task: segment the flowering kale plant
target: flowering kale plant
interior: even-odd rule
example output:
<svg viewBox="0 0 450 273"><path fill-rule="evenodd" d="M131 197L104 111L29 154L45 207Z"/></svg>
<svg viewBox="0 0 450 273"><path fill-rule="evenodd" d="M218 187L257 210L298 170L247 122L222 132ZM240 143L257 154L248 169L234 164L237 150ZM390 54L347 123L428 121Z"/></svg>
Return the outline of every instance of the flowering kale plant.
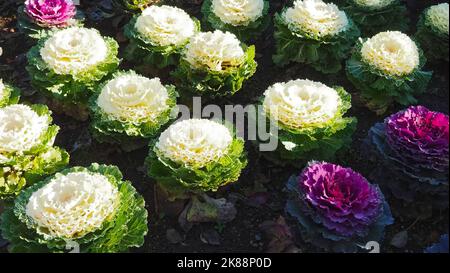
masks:
<svg viewBox="0 0 450 273"><path fill-rule="evenodd" d="M360 31L350 18L334 4L330 3L326 3L321 0L296 0L293 7L285 8L282 12L275 15L275 36L277 52L273 57L275 64L283 66L291 62L296 62L310 65L315 69L324 73L335 73L342 69L341 63L345 60L350 53L352 47L357 39L360 35Z"/></svg>
<svg viewBox="0 0 450 273"><path fill-rule="evenodd" d="M66 104L74 105L85 106L94 89L98 82L118 68L119 60L117 57L118 51L118 44L114 39L106 37L102 37L97 30L77 27L72 27L65 29L56 31L49 38L40 40L38 44L30 49L27 55L28 59L28 64L27 69L31 76L33 86L40 91L51 98Z"/></svg>
<svg viewBox="0 0 450 273"><path fill-rule="evenodd" d="M383 195L377 186L371 184L360 174L349 168L345 168L334 164L322 162L311 162L298 177L291 177L287 185L290 195L286 208L287 212L298 221L303 239L325 250L339 252L356 252L369 241L382 241L385 227L393 223L393 219L391 215L389 206L385 200Z"/></svg>
<svg viewBox="0 0 450 273"><path fill-rule="evenodd" d="M180 54L188 42L190 38L200 31L200 24L198 20L190 16L183 10L175 7L167 6L152 6L147 8L140 14L135 16L125 27L125 35L130 39L130 43L126 50L126 58L135 62L153 65L159 68L163 68L169 65L176 65L179 61Z"/></svg>
<svg viewBox="0 0 450 273"><path fill-rule="evenodd" d="M415 37L423 48L427 57L433 60L440 59L447 61L449 61L449 3L442 3L430 7L423 12L419 20Z"/></svg>
<svg viewBox="0 0 450 273"><path fill-rule="evenodd" d="M308 80L294 80L286 83L277 83L267 89L262 100L262 105L268 122L272 121L278 128L277 135L272 133L271 137L277 137L279 142L276 152L265 152L266 155L282 163L286 161L298 164L298 160L307 161L311 159L320 160L332 160L337 152L348 147L352 140L352 135L356 128L357 118L343 117L351 106L351 96L342 87L331 88L321 83Z"/></svg>
<svg viewBox="0 0 450 273"><path fill-rule="evenodd" d="M134 12L134 13L139 12L143 10L148 6L162 2L162 0L112 0L113 5L119 10L121 11Z"/></svg>
<svg viewBox="0 0 450 273"><path fill-rule="evenodd" d="M203 18L212 28L233 33L237 36L239 40L244 41L254 40L264 32L268 27L271 21L268 15L269 7L269 1L265 0L204 0L202 8Z"/></svg>
<svg viewBox="0 0 450 273"><path fill-rule="evenodd" d="M122 175L118 168L114 166L100 165L94 163L89 168L79 167L74 167L60 172L38 183L23 191L15 200L13 206L8 207L2 215L0 223L0 229L4 238L10 241L9 252L68 252L68 246L79 245L79 252L123 252L132 247L140 247L144 242L144 237L148 231L147 222L147 212L143 197L137 193L131 182L123 180Z"/></svg>
<svg viewBox="0 0 450 273"><path fill-rule="evenodd" d="M21 30L32 38L39 39L48 35L50 29L63 28L82 24L83 15L77 10L72 0L26 0L24 6L20 6L18 12L18 25Z"/></svg>
<svg viewBox="0 0 450 273"><path fill-rule="evenodd" d="M402 105L410 105L417 102L414 95L425 92L433 72L426 72L421 70L425 64L426 60L422 52L415 42L405 34L397 31L388 31L379 33L371 38L367 39L360 39L351 58L347 61L346 70L348 78L361 93L362 98L366 103L367 107L379 114L383 114L392 103L396 102Z"/></svg>
<svg viewBox="0 0 450 273"><path fill-rule="evenodd" d="M441 113L431 111L422 106L412 106L385 119L384 123L378 123L370 129L367 143L374 151L378 158L383 164L378 167L380 170L377 174L385 173L382 185L389 189L396 197L409 202L419 203L422 199L437 207L448 207L449 151L449 117Z"/></svg>
<svg viewBox="0 0 450 273"><path fill-rule="evenodd" d="M240 42L234 34L217 30L213 32L204 32L194 35L190 40L183 52L179 65L172 75L179 81L180 89L191 93L208 95L212 97L232 95L241 89L244 81L253 76L256 71L257 64L255 60L255 47L251 46L247 47Z"/></svg>
<svg viewBox="0 0 450 273"><path fill-rule="evenodd" d="M28 106L20 104L14 104L0 108L0 199L13 197L19 193L22 189L36 182L40 179L61 169L68 164L69 156L67 152L62 149L53 146L54 141L60 127L51 124L52 120L50 111L43 105L36 105Z"/></svg>
<svg viewBox="0 0 450 273"><path fill-rule="evenodd" d="M125 144L133 140L146 139L153 137L159 132L161 128L173 118L171 114L176 107L176 100L177 94L174 86L169 85L165 86L161 83L159 78L150 79L139 75L132 71L126 72L118 72L114 74L112 79L99 86L97 92L91 97L89 105L92 117L91 126L94 138L102 142L108 142Z"/></svg>
<svg viewBox="0 0 450 273"><path fill-rule="evenodd" d="M247 164L243 139L234 137L230 129L218 122L202 119L191 119L178 122L172 125L162 133L158 140L151 143L149 154L146 160L150 177L154 178L159 185L166 190L172 198L185 196L189 192L198 192L217 191L219 187L237 181L242 170Z"/></svg>

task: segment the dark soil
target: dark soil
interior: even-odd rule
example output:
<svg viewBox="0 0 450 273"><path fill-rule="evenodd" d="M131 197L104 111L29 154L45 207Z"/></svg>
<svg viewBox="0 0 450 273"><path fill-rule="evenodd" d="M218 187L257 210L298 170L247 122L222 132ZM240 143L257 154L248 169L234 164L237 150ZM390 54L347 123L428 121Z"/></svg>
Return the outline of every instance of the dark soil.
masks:
<svg viewBox="0 0 450 273"><path fill-rule="evenodd" d="M62 127L55 143L71 152L71 165L88 165L93 162L119 165L126 179L130 180L145 198L149 212L149 232L143 247L133 251L142 252L265 252L271 238L265 236L260 226L264 221L275 221L281 216L285 217L284 208L286 197L284 186L289 176L297 174L303 166L293 167L279 167L265 160L252 146L248 144L249 165L237 183L218 192L214 196L233 198L237 200L236 204L238 212L236 219L225 225L202 224L196 226L186 234L179 228L176 217L155 210L154 182L146 176L143 164L147 151L146 147L130 153L123 152L117 147L98 143L91 139L87 130L88 122L79 122L65 116L54 114L55 123ZM382 121L384 117L377 116L365 108L358 100L357 92L347 80L343 72L336 75L323 75L303 65L292 65L283 69L278 68L271 62L271 56L274 52L272 28L261 39L256 41L258 70L255 76L245 84L244 88L233 97L213 102L222 105L231 103L245 105L255 102L268 86L276 82L300 78L306 78L327 84L344 86L353 96L353 106L349 114L358 118L358 127L351 150L338 156L336 163L350 167L368 177L374 166L361 151L360 146L369 129L374 123ZM18 0L6 0L0 3L0 45L3 49L3 54L0 58L0 76L6 81L14 84L24 90L23 101L39 102L43 99L29 86L29 77L24 68L26 61L25 55L31 44L26 38L17 32L15 16ZM433 215L426 220L396 218L395 224L387 228L386 238L382 247L382 252L422 252L425 247L438 240L441 234L448 233L449 221L448 209L444 211L433 211ZM435 111L449 113L449 72L447 63L429 63L425 69L435 71L428 93L419 98L419 103ZM127 19L120 20L116 17L97 21L88 18L87 24L97 28L105 35L116 37L123 51L127 43L118 30ZM202 232L211 228L216 229L220 235L220 245L205 244L200 238ZM412 20L415 23L418 15L424 7L440 1L408 1ZM405 247L395 248L389 243L396 233L408 230L408 240ZM171 244L166 237L167 229L177 229L183 238L181 243ZM180 5L193 15L200 16L200 5L187 3L200 1L177 1L186 3ZM294 242L301 252L315 252L320 251L302 241L295 235ZM167 71L147 72L147 76L160 76L166 83L171 81ZM271 13L280 10L285 1L271 1ZM394 214L400 210L397 200L389 200ZM81 7L84 11L92 11L93 4L85 5ZM386 115L403 109L399 106L394 106ZM133 64L123 63L121 68L133 68ZM296 226L287 219L289 225L294 232ZM103 1L81 1L98 3ZM7 250L0 248L0 252Z"/></svg>

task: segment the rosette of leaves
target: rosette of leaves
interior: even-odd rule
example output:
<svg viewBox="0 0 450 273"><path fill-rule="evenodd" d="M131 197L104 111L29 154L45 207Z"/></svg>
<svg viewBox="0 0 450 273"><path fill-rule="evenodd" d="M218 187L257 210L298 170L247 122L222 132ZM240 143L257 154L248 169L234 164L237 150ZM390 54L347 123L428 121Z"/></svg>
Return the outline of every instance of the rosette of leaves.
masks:
<svg viewBox="0 0 450 273"><path fill-rule="evenodd" d="M151 5L164 2L163 0L112 0L113 5L119 10L123 12L124 11L128 12L137 13L143 10L147 7Z"/></svg>
<svg viewBox="0 0 450 273"><path fill-rule="evenodd" d="M358 27L354 24L352 20L346 16L345 12L341 11L333 4L327 4L320 0L298 0L294 2L294 7L286 8L280 13L276 13L274 18L275 30L276 52L273 57L274 63L279 66L284 66L292 62L306 64L323 73L336 73L342 69L342 63L349 55L352 48L360 34Z"/></svg>
<svg viewBox="0 0 450 273"><path fill-rule="evenodd" d="M322 162L311 162L302 172L299 176L292 176L287 183L289 196L286 206L286 212L296 220L303 240L326 251L339 252L363 252L367 243L371 241L381 242L384 236L385 227L393 223L393 219L388 205L382 193L378 187L369 183L362 175L349 168L345 168L334 164Z"/></svg>
<svg viewBox="0 0 450 273"><path fill-rule="evenodd" d="M150 79L137 74L133 71L126 72L116 72L111 79L102 84L97 88L97 92L92 96L89 102L89 106L91 114L91 123L90 127L93 134L94 138L101 142L118 143L126 148L135 146L134 143L145 141L144 145L148 145L148 139L153 137L159 133L162 128L174 117L172 113L176 108L177 93L174 86L170 85L163 86L158 78Z"/></svg>
<svg viewBox="0 0 450 273"><path fill-rule="evenodd" d="M421 14L417 27L417 31L415 37L425 51L427 57L432 60L442 60L449 61L449 3L443 3L441 4L435 5L428 8Z"/></svg>
<svg viewBox="0 0 450 273"><path fill-rule="evenodd" d="M15 104L19 102L20 98L20 90L14 87L4 83L3 82L0 78L0 108L11 104Z"/></svg>
<svg viewBox="0 0 450 273"><path fill-rule="evenodd" d="M343 8L358 26L365 37L374 35L379 32L390 30L395 30L404 32L408 31L410 22L406 5L399 0L347 0L342 5Z"/></svg>
<svg viewBox="0 0 450 273"><path fill-rule="evenodd" d="M8 207L2 215L0 226L2 236L10 242L9 252L69 252L69 250L84 252L124 252L133 247L140 247L144 242L144 236L148 233L147 220L147 212L144 199L136 190L129 181L124 180L119 169L114 166L101 165L94 163L89 168L75 167L64 170L38 183L23 191L15 200L13 206Z"/></svg>
<svg viewBox="0 0 450 273"><path fill-rule="evenodd" d="M84 16L82 12L77 10L72 0L27 0L24 5L20 6L18 9L18 29L33 39L41 39L46 37L51 34L52 31L63 28L74 26L82 26L83 24Z"/></svg>
<svg viewBox="0 0 450 273"><path fill-rule="evenodd" d="M20 191L36 182L40 179L65 167L69 161L69 154L64 150L57 147L53 146L54 141L60 127L51 124L52 120L51 113L45 105L35 105L29 106L17 104L0 108L0 199L8 199L17 195Z"/></svg>
<svg viewBox="0 0 450 273"><path fill-rule="evenodd" d="M234 34L227 32L217 31L200 33L192 37L182 54L178 67L172 74L178 81L178 87L185 92L213 97L232 95L241 89L244 82L253 76L256 71L257 65L255 58L255 46L248 46L241 44Z"/></svg>
<svg viewBox="0 0 450 273"><path fill-rule="evenodd" d="M201 119L191 119L178 122L172 125L162 133L158 140L151 142L148 156L146 162L148 175L155 180L162 189L166 191L171 200L188 197L192 194L200 194L211 191L216 191L223 186L238 180L241 172L247 165L247 161L243 139L235 137L231 130L218 122Z"/></svg>
<svg viewBox="0 0 450 273"><path fill-rule="evenodd" d="M67 105L74 105L78 107L85 107L89 98L92 94L95 87L100 81L116 70L119 64L118 53L118 44L114 39L107 37L102 37L100 33L94 29L73 27L56 31L50 37L40 40L37 45L31 48L27 55L28 61L27 70L30 74L32 84L35 88L49 97Z"/></svg>
<svg viewBox="0 0 450 273"><path fill-rule="evenodd" d="M381 116L394 102L406 106L417 103L417 99L414 96L425 92L432 76L432 72L424 71L422 69L426 63L426 59L421 49L406 35L400 32L395 31L391 32L382 32L369 39L360 39L357 44L350 59L346 62L346 71L347 77L361 93L361 98L369 109Z"/></svg>
<svg viewBox="0 0 450 273"><path fill-rule="evenodd" d="M226 0L204 0L201 9L205 23L209 25L212 28L230 32L235 34L239 40L244 42L257 39L269 27L271 20L270 16L268 16L269 8L269 1L265 0L243 0L238 2ZM215 5L218 5L217 10L215 13Z"/></svg>
<svg viewBox="0 0 450 273"><path fill-rule="evenodd" d="M138 15L135 15L125 27L124 30L125 36L130 39L130 43L127 48L125 58L128 60L142 64L149 64L161 68L178 64L181 53L191 37L196 33L200 31L200 22L195 18L191 17L181 9L175 7L165 6L151 6Z"/></svg>
<svg viewBox="0 0 450 273"><path fill-rule="evenodd" d="M380 184L388 190L397 198L403 201L409 206L416 206L431 205L437 208L448 208L449 174L449 117L442 113L431 111L422 106L412 106L385 119L384 123L377 123L370 130L365 143L377 161L377 166L373 173L380 178Z"/></svg>
<svg viewBox="0 0 450 273"><path fill-rule="evenodd" d="M295 163L297 166L299 161L306 163L309 159L322 160L333 160L337 153L348 148L352 141L352 135L356 129L357 119L353 117L345 117L346 112L351 108L351 96L341 87L331 88L321 83L308 80L296 80L285 83L278 83L268 88L261 101L263 110L261 114L266 117L265 128L275 127L269 134L271 138L276 140L278 144L275 151L262 153L277 164Z"/></svg>

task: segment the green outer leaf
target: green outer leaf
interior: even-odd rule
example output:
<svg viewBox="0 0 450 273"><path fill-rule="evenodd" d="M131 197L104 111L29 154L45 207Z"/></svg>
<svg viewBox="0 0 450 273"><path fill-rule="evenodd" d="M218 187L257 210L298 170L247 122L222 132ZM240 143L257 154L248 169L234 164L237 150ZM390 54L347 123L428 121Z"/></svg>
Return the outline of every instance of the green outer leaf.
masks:
<svg viewBox="0 0 450 273"><path fill-rule="evenodd" d="M38 40L42 39L47 38L55 31L65 28L74 26L83 27L84 23L84 14L79 10L77 10L73 21L69 25L62 27L52 27L52 28L41 26L33 21L29 16L25 13L23 4L17 9L17 24L19 31L23 33L34 40Z"/></svg>
<svg viewBox="0 0 450 273"><path fill-rule="evenodd" d="M212 0L204 0L201 10L203 15L203 21L212 28L230 32L235 34L239 40L244 42L252 40L253 41L265 31L269 26L271 22L270 16L268 16L269 8L269 1L264 0L264 7L263 12L261 17L245 26L235 26L222 22L220 18L213 13L212 8Z"/></svg>
<svg viewBox="0 0 450 273"><path fill-rule="evenodd" d="M375 67L364 62L361 55L361 47L365 40L360 40L355 47L352 57L346 62L346 73L348 78L361 93L362 99L366 101L366 106L370 109L378 114L383 114L392 103L396 102L404 106L407 106L418 102L413 95L424 93L432 76L432 72L426 72L421 70L426 63L426 59L419 47L420 60L420 64L414 71L407 75L403 76L395 76L389 75Z"/></svg>
<svg viewBox="0 0 450 273"><path fill-rule="evenodd" d="M232 95L241 89L244 81L252 77L256 71L257 65L255 58L255 46L246 47L244 44L243 48L245 51L244 62L238 67L229 67L221 71L213 71L205 69L206 68L198 69L192 68L190 64L181 57L180 63L176 70L172 74L180 83L176 85L183 91L201 95L206 94L212 97Z"/></svg>
<svg viewBox="0 0 450 273"><path fill-rule="evenodd" d="M126 251L131 247L140 247L144 242L144 238L148 231L147 222L147 212L145 208L145 202L141 195L137 193L131 182L122 180L122 175L119 169L114 166L101 165L94 163L89 168L79 167L75 167L59 172L63 175L72 172L84 172L99 173L106 176L111 184L118 188L120 196L120 203L116 212L111 218L103 223L102 227L85 235L81 238L54 238L49 235L44 233L44 229L37 229L37 226L33 219L26 215L26 204L33 193L44 186L49 183L54 176L48 178L23 191L16 199L13 206L6 209L0 221L0 229L4 238L10 241L9 252L66 252L66 241L73 241L79 244L81 252L121 252Z"/></svg>
<svg viewBox="0 0 450 273"><path fill-rule="evenodd" d="M409 26L410 20L408 14L407 8L404 3L398 0L394 1L387 6L380 9L358 5L352 0L347 0L343 7L345 11L354 21L360 28L363 33L366 37L372 36L380 32L391 30L392 31L396 30L406 32L409 30Z"/></svg>
<svg viewBox="0 0 450 273"><path fill-rule="evenodd" d="M290 30L287 24L282 17L283 13L277 13L274 18L275 28L274 36L276 41L276 52L273 57L274 63L279 66L284 66L292 62L303 63L310 65L318 71L325 73L335 73L342 69L342 63L349 55L352 47L360 35L360 32L356 25L349 18L349 25L348 29L334 36L320 37L316 37L304 32L294 32Z"/></svg>
<svg viewBox="0 0 450 273"><path fill-rule="evenodd" d="M91 114L91 121L90 128L95 138L101 142L120 143L128 140L144 138L151 138L158 134L162 129L166 127L171 119L176 118L171 116L171 114L177 104L178 93L176 91L174 86L170 85L166 86L169 96L167 103L170 107L155 120L127 121L121 121L103 112L97 104L97 100L103 88L107 83L109 81L106 81L97 87L96 91L89 101L89 106ZM114 78L127 74L137 74L133 71L126 72L122 71L118 71L111 76Z"/></svg>
<svg viewBox="0 0 450 273"><path fill-rule="evenodd" d="M3 82L4 87L3 92L4 93L3 97L0 97L0 108L9 105L18 103L20 99L20 91L19 89L4 83Z"/></svg>
<svg viewBox="0 0 450 273"><path fill-rule="evenodd" d="M124 35L131 40L125 51L125 59L142 64L150 64L155 66L158 68L164 68L168 66L179 64L180 54L185 47L188 41L182 45L178 46L160 46L154 43L147 38L142 36L134 27L137 19L139 15L135 15L124 28ZM195 17L191 17L195 24L196 28L196 32L200 32L200 23Z"/></svg>
<svg viewBox="0 0 450 273"><path fill-rule="evenodd" d="M101 80L117 69L120 61L117 57L118 53L118 44L114 39L107 37L103 37L108 47L108 53L104 61L89 69L78 74L70 75L64 75L58 74L49 67L43 60L40 54L40 50L44 45L46 39L41 39L36 46L32 47L27 54L28 62L26 69L30 73L33 87L47 95L65 103L74 104L86 104L96 85Z"/></svg>
<svg viewBox="0 0 450 273"><path fill-rule="evenodd" d="M146 160L147 171L149 176L155 179L157 183L169 192L175 198L185 195L190 192L198 192L217 191L219 187L229 184L238 180L241 172L247 165L247 158L244 149L244 140L240 138L234 138L226 154L217 161L208 163L207 165L202 167L198 166L190 166L181 164L164 157L156 147L157 140L152 141L150 144L149 154Z"/></svg>
<svg viewBox="0 0 450 273"><path fill-rule="evenodd" d="M145 7L155 4L162 1L163 0L112 0L112 3L116 9L129 11L130 12L134 12L134 13L142 11Z"/></svg>
<svg viewBox="0 0 450 273"><path fill-rule="evenodd" d="M421 15L419 20L417 24L417 31L415 35L415 38L419 43L424 50L427 57L431 60L444 60L449 62L449 35L446 33L441 33L436 27L431 24L426 20L425 15L428 9L426 9Z"/></svg>
<svg viewBox="0 0 450 273"><path fill-rule="evenodd" d="M0 199L10 198L18 194L23 188L32 184L46 176L55 172L65 167L69 162L69 154L64 150L57 147L52 147L55 138L59 130L58 125L50 125L47 130L40 136L38 144L30 149L20 154L16 153L0 153L3 159L0 164ZM52 123L51 113L45 105L31 105L30 107L40 116L44 116L48 118L48 124Z"/></svg>
<svg viewBox="0 0 450 273"><path fill-rule="evenodd" d="M329 161L334 159L336 153L349 147L352 141L352 136L356 129L357 121L356 117L344 117L345 113L351 108L351 96L341 87L334 87L341 99L341 104L335 116L328 121L322 124L316 124L299 129L293 129L275 121L272 121L278 125L278 136L271 134L272 137L278 138L278 147L276 151L264 153L263 154L277 163L283 164L290 161L298 165L298 160L307 161L312 159L315 160ZM281 142L291 142L297 145L291 150L287 150ZM266 120L267 124L269 123L270 113L268 113Z"/></svg>

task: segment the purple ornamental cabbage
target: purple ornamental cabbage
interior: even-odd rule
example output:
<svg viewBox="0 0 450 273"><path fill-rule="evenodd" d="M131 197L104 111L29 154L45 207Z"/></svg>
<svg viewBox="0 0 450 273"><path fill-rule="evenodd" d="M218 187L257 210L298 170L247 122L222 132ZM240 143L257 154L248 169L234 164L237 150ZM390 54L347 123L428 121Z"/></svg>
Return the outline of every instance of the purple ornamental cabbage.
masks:
<svg viewBox="0 0 450 273"><path fill-rule="evenodd" d="M74 3L70 0L28 0L25 2L25 6L24 10L27 15L40 26L49 27L63 27L67 25L69 21L74 17L76 13L76 9Z"/></svg>
<svg viewBox="0 0 450 273"><path fill-rule="evenodd" d="M448 208L449 152L449 116L442 113L431 111L422 106L412 106L385 119L384 123L377 123L370 129L368 137L363 148L367 147L369 153L374 152L377 163L372 174L382 186L390 191L396 197L417 207L410 210L404 216L418 217L426 215L415 215L430 206L438 208Z"/></svg>
<svg viewBox="0 0 450 273"><path fill-rule="evenodd" d="M298 220L301 228L303 239L319 247L339 252L356 252L369 241L382 241L385 226L393 223L389 207L378 187L369 183L362 175L349 168L345 168L334 164L322 162L314 162L307 166L298 177L291 177L287 186L291 196L286 207L287 212Z"/></svg>
<svg viewBox="0 0 450 273"><path fill-rule="evenodd" d="M403 161L416 166L443 172L449 169L449 116L438 112L433 112L422 106L412 106L389 117L385 120L386 134L386 139L390 147Z"/></svg>
<svg viewBox="0 0 450 273"><path fill-rule="evenodd" d="M381 212L382 208L382 201L378 191L361 175L355 172L351 169L328 163L316 163L306 168L299 177L299 185L300 189L304 194L307 202L322 219L324 226L342 236L364 235L369 226L374 222Z"/></svg>

